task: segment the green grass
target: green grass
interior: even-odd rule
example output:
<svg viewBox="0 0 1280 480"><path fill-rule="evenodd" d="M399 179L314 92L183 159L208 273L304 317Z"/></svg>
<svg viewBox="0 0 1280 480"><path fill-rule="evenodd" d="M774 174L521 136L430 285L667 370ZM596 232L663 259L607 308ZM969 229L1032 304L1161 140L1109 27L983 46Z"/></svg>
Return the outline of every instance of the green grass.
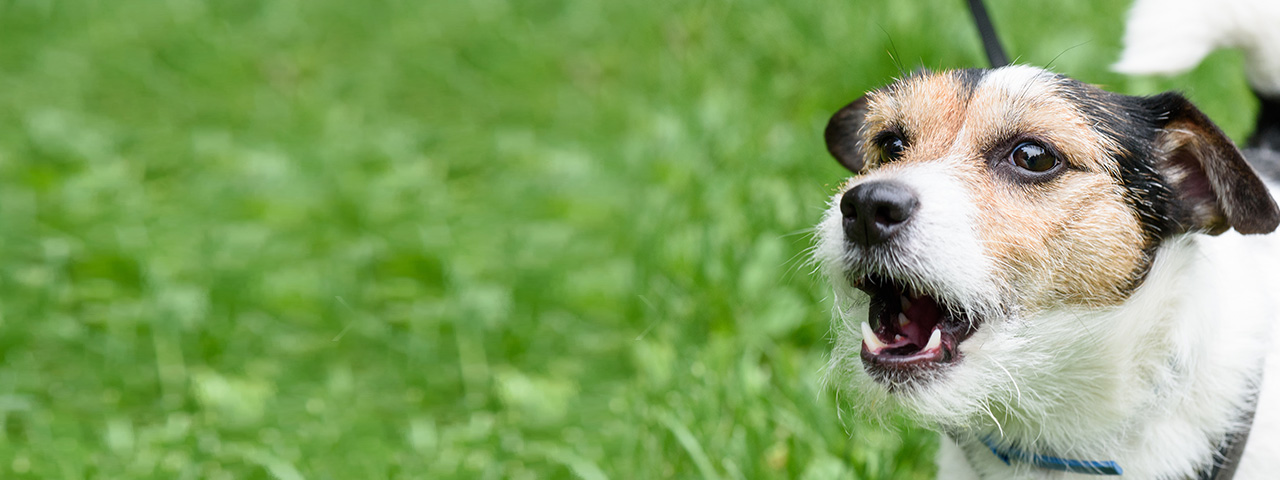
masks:
<svg viewBox="0 0 1280 480"><path fill-rule="evenodd" d="M914 425L874 425L819 384L829 342L827 289L804 267L807 233L843 172L825 154L819 132L831 111L899 73L889 52L907 69L980 66L980 49L962 1L587 1L116 1L0 3L0 478L275 478L279 479L448 478L928 478L933 437ZM1100 0L1026 9L1008 0L989 3L1010 51L1028 62L1133 94L1182 87L1237 139L1247 133L1253 110L1235 55L1218 55L1196 73L1173 80L1125 79L1104 69L1116 57L1123 7Z"/></svg>

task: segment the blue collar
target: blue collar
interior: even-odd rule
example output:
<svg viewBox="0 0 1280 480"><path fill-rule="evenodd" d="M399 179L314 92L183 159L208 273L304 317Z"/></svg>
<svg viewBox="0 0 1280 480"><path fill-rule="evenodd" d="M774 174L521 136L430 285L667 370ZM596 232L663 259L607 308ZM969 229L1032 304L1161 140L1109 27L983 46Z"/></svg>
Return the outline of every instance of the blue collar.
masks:
<svg viewBox="0 0 1280 480"><path fill-rule="evenodd" d="M1122 468L1114 461L1097 461L1066 459L1050 456L1029 453L1013 447L1006 449L1001 449L987 437L982 437L981 440L992 452L996 456L1007 465L1011 464L1011 459L1041 468L1082 474L1105 475L1122 475Z"/></svg>

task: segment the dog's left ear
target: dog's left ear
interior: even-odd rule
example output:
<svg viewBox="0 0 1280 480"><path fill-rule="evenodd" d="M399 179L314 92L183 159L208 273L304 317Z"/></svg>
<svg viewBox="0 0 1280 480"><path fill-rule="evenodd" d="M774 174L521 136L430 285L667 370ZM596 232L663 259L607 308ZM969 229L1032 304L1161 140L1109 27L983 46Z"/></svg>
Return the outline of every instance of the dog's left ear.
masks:
<svg viewBox="0 0 1280 480"><path fill-rule="evenodd" d="M1280 223L1280 210L1265 185L1234 144L1206 115L1180 94L1170 92L1147 98L1162 120L1155 142L1156 167L1170 184L1184 209L1188 228L1215 235L1232 228L1243 234L1271 233Z"/></svg>
<svg viewBox="0 0 1280 480"><path fill-rule="evenodd" d="M861 171L865 165L865 160L859 146L860 140L859 131L863 123L867 110L867 97L863 96L845 106L835 113L829 121L824 132L825 141L829 152L839 163L852 172L857 173Z"/></svg>

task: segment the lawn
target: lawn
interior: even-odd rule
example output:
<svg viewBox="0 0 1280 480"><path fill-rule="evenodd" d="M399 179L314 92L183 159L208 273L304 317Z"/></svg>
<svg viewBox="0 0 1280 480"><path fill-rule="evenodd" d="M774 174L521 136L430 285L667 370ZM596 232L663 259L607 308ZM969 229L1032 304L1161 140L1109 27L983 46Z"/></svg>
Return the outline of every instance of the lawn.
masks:
<svg viewBox="0 0 1280 480"><path fill-rule="evenodd" d="M820 133L830 112L906 69L980 66L984 60L963 1L741 0L199 1L0 1L0 478L196 479L929 478L934 439L917 425L871 422L819 381L830 343L827 289L807 265L808 232L843 173L825 152ZM1235 54L1220 54L1192 74L1172 79L1129 79L1105 70L1118 54L1124 5L1098 0L1027 7L1011 0L988 2L1012 57L1130 94L1182 88L1238 139L1248 134L1254 107Z"/></svg>

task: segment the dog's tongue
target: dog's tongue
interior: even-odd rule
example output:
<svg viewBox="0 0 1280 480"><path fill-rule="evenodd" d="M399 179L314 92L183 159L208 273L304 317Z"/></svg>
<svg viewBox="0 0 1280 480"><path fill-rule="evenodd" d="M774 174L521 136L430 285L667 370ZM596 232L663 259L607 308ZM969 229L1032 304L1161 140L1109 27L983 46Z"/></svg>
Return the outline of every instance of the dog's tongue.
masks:
<svg viewBox="0 0 1280 480"><path fill-rule="evenodd" d="M908 339L910 343L922 348L927 344L934 329L940 321L942 312L935 300L927 295L922 295L914 299L909 299L910 305L902 312L909 322L899 325L902 335Z"/></svg>

